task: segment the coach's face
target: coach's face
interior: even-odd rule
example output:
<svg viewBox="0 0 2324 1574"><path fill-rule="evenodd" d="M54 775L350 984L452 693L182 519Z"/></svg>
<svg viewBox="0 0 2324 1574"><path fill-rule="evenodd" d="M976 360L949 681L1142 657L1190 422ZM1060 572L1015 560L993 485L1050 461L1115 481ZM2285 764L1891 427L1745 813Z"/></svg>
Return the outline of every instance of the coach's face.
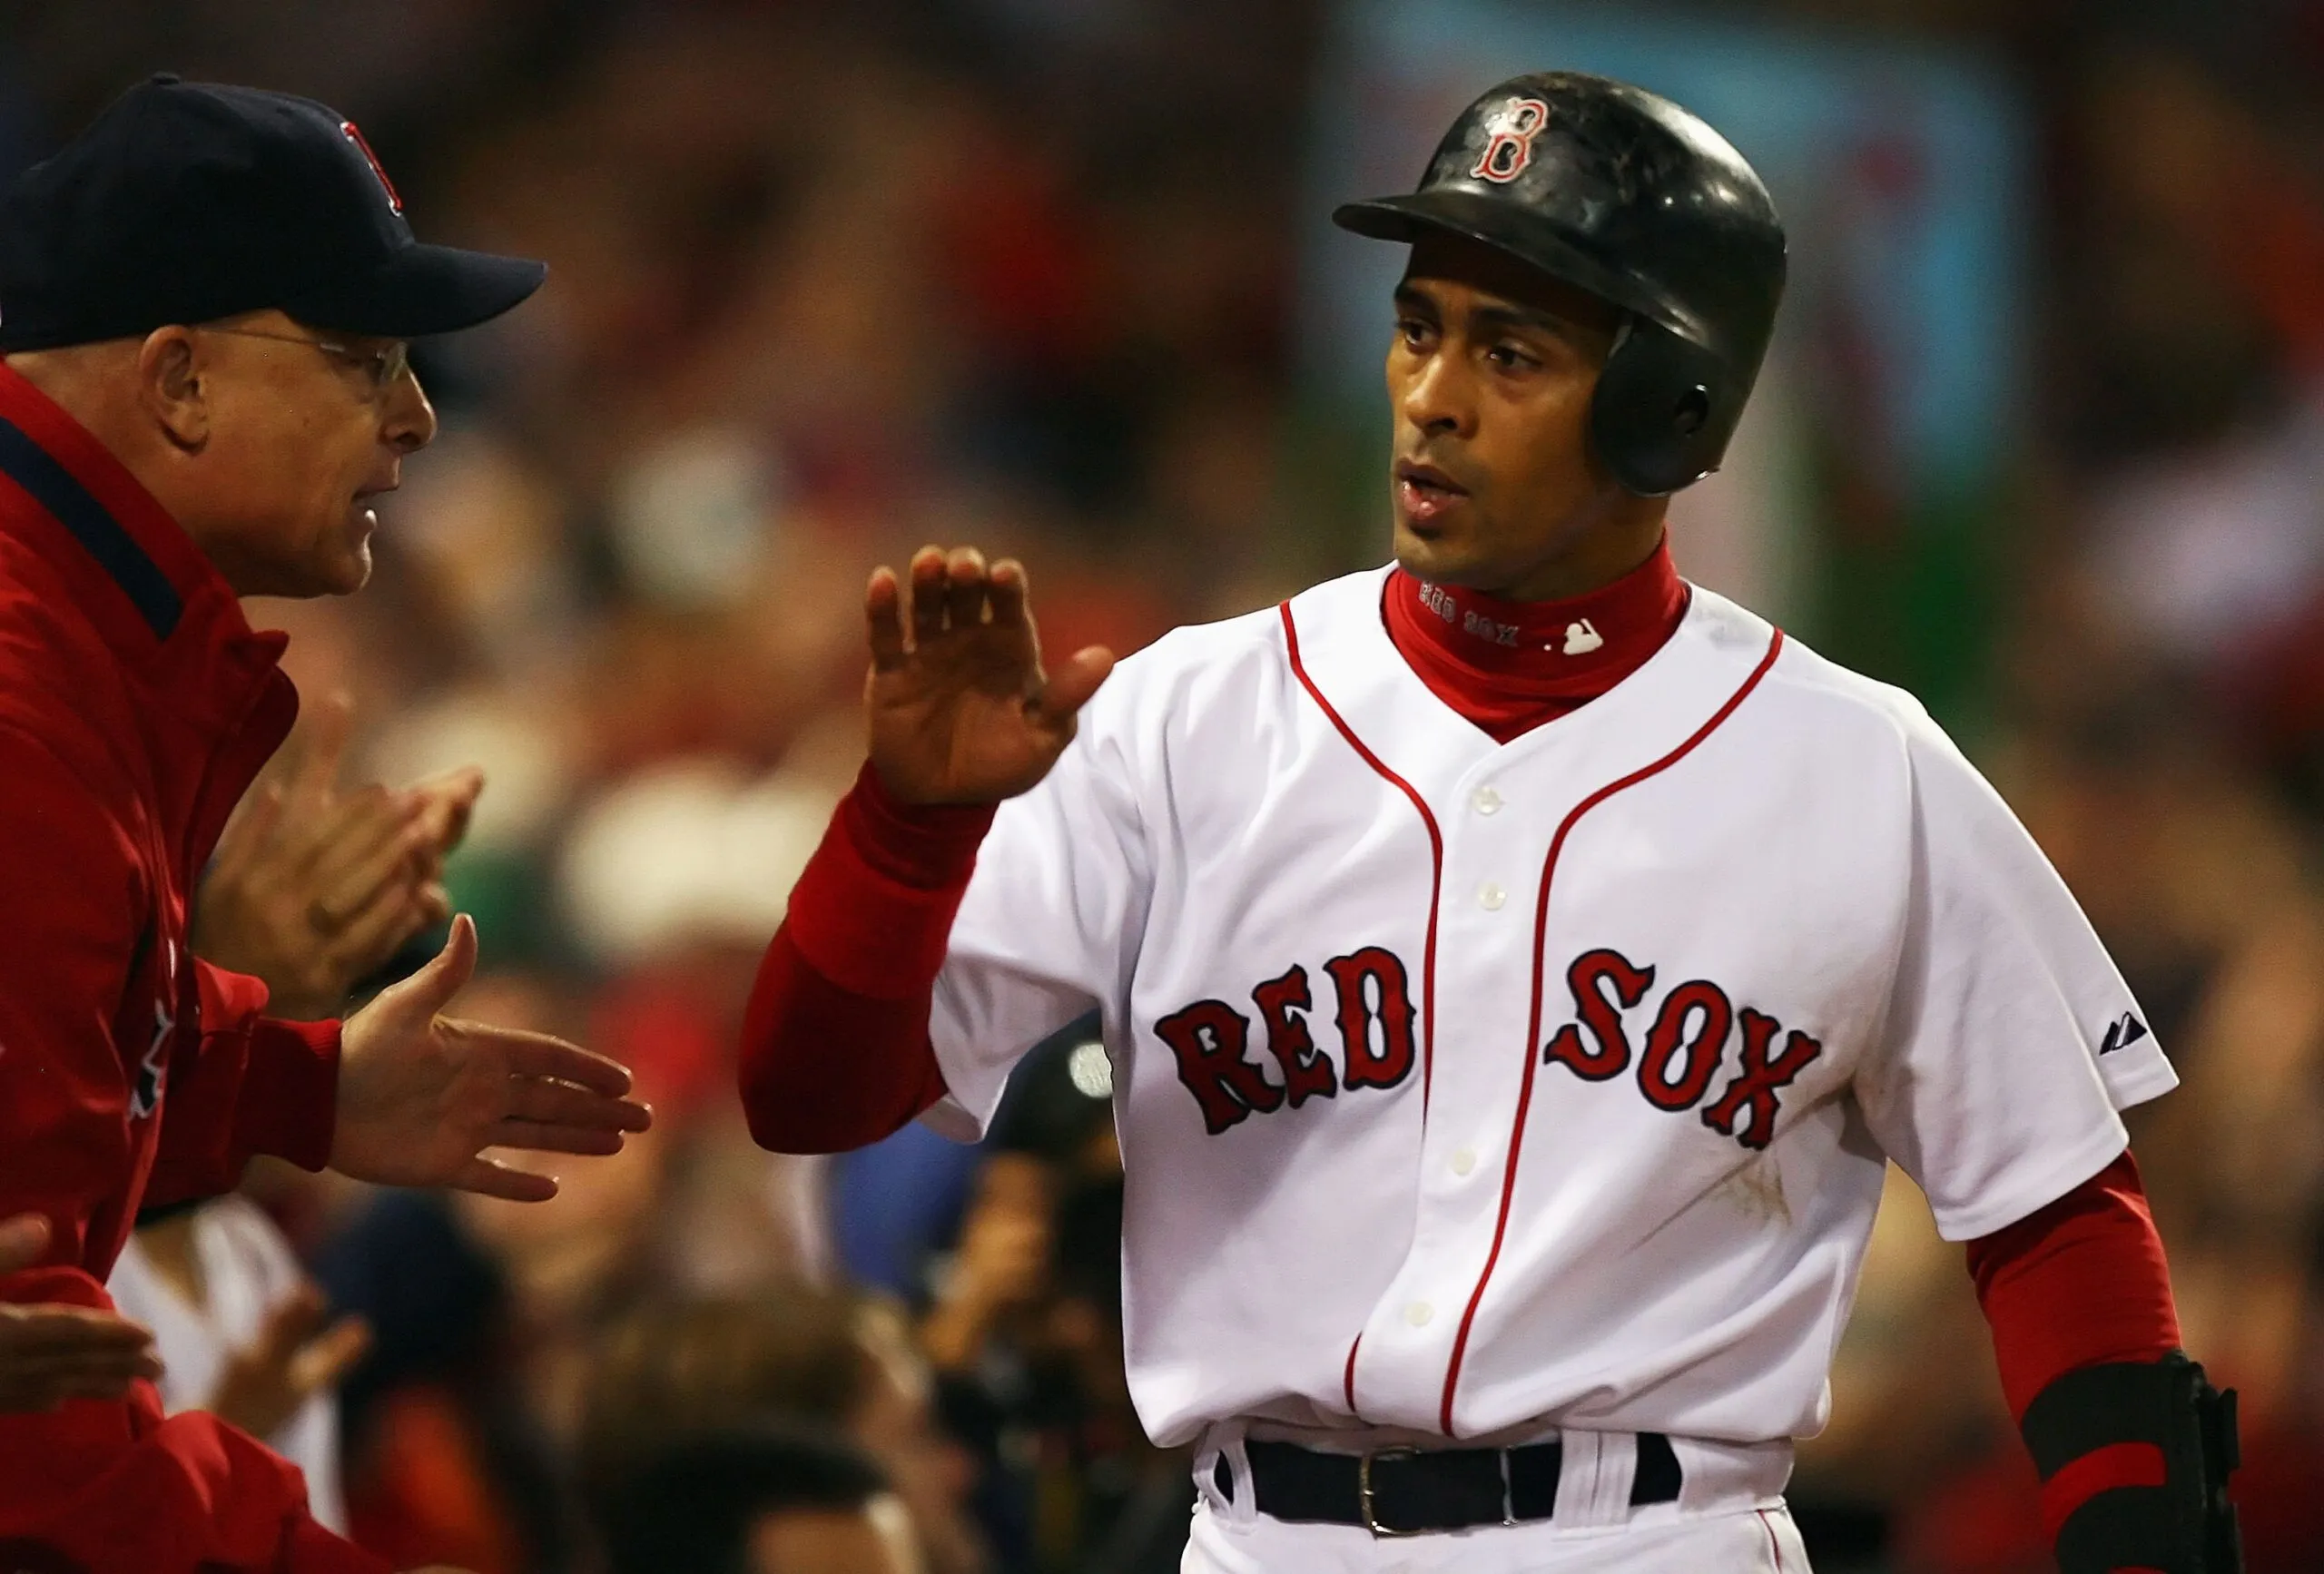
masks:
<svg viewBox="0 0 2324 1574"><path fill-rule="evenodd" d="M271 310L189 330L164 330L143 347L148 368L183 448L174 509L237 594L306 596L352 593L369 576L374 498L399 485L401 459L433 440L436 416L397 341L312 330ZM179 334L183 343L154 342Z"/></svg>
<svg viewBox="0 0 2324 1574"><path fill-rule="evenodd" d="M1444 234L1418 240L1395 297L1395 330L1385 366L1395 436L1392 476L1396 557L1406 569L1429 580L1524 600L1554 599L1594 590L1643 561L1659 539L1662 505L1623 491L1595 459L1588 437L1590 402L1619 324L1615 309L1489 246Z"/></svg>

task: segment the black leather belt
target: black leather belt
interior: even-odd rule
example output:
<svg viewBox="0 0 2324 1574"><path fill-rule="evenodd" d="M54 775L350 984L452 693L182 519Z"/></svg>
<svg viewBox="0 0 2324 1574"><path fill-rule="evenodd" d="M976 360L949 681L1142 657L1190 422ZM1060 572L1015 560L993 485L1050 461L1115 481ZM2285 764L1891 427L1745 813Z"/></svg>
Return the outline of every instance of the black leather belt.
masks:
<svg viewBox="0 0 2324 1574"><path fill-rule="evenodd" d="M1562 1460L1561 1444L1556 1441L1511 1449L1391 1450L1359 1455L1323 1452L1280 1441L1249 1441L1246 1446L1258 1511L1280 1520L1360 1525L1378 1535L1393 1536L1548 1520L1553 1516ZM1674 1501L1679 1496L1682 1479L1678 1459L1665 1433L1637 1433L1636 1468L1629 1500L1632 1506ZM1231 1467L1223 1455L1213 1478L1230 1502L1234 1494Z"/></svg>

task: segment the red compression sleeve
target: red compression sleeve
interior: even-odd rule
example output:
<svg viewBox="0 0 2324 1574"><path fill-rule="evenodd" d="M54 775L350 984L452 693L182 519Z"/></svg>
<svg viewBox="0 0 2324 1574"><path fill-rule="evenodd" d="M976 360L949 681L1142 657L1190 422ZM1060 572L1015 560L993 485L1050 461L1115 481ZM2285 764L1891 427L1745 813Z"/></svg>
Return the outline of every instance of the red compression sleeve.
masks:
<svg viewBox="0 0 2324 1574"><path fill-rule="evenodd" d="M2014 1225L1967 1244L1968 1265L1994 1337L2004 1392L2013 1417L2020 1419L2037 1393L2064 1372L2106 1362L2155 1361L2181 1346L2163 1245L2156 1233L2134 1159L2127 1150L2109 1166L2045 1207Z"/></svg>
<svg viewBox="0 0 2324 1574"><path fill-rule="evenodd" d="M782 1152L835 1152L861 1146L893 1133L936 1102L946 1092L927 1033L932 993L950 928L994 812L990 806L916 808L890 797L868 763L791 894L789 916L766 949L746 1016L740 1061L741 1091L751 1131L760 1146Z"/></svg>
<svg viewBox="0 0 2324 1574"><path fill-rule="evenodd" d="M2164 1251L2152 1222L2135 1161L2127 1150L2105 1169L2027 1218L1968 1244L1966 1260L1993 1335L2006 1402L2015 1421L2050 1383L2072 1371L2108 1363L2156 1362L2182 1346ZM2075 1508L2107 1487L2159 1481L2162 1461L2151 1445L2102 1450L2053 1476L2042 1489L2043 1519L2052 1537Z"/></svg>

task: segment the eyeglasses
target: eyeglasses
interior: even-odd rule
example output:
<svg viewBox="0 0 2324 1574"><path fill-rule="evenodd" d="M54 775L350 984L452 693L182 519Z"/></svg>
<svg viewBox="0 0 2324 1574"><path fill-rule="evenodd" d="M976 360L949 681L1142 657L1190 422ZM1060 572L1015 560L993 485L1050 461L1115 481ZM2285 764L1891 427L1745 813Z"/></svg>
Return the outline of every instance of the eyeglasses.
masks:
<svg viewBox="0 0 2324 1574"><path fill-rule="evenodd" d="M374 398L383 394L405 375L409 366L408 343L401 340L391 341L385 349L361 350L339 342L251 330L204 326L201 331L309 346L357 368L365 374Z"/></svg>

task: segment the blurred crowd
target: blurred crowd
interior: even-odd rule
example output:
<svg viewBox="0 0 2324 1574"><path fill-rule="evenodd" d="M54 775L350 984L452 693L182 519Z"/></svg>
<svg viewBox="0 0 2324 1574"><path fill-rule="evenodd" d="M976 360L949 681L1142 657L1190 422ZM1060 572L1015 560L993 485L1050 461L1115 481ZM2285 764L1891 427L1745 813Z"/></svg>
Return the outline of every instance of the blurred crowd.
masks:
<svg viewBox="0 0 2324 1574"><path fill-rule="evenodd" d="M34 154L143 71L166 67L315 93L360 118L429 237L549 259L551 285L527 310L416 358L446 428L384 510L373 589L348 602L254 605L310 703L281 775L310 822L328 807L299 772L399 785L474 764L486 783L444 883L482 930L485 968L458 1008L572 1037L634 1065L658 1126L617 1159L575 1167L550 1205L371 1193L281 1169L255 1171L243 1198L149 1224L133 1264L147 1304L187 1314L172 1402L211 1405L293 1444L352 1533L399 1560L522 1574L739 1567L1063 1574L1175 1569L1190 1499L1185 1461L1147 1445L1126 1397L1119 1347L1119 1174L1105 1058L1069 1031L1036 1054L986 1145L959 1148L914 1127L858 1156L780 1159L751 1146L732 1090L733 1044L757 957L860 756L861 585L870 566L932 539L1023 556L1049 642L1133 649L1174 625L1245 611L1344 566L1366 524L1316 516L1364 486L1315 472L1292 375L1304 72L1331 19L1318 0L863 0L856 5L445 0L413 5L148 3L29 9L0 65L0 147ZM1723 8L1957 41L2006 61L2043 136L2032 355L2037 377L2009 499L1983 551L2008 606L1993 694L1965 740L2058 863L2130 976L2185 1085L2132 1120L2194 1352L2243 1396L2245 1514L2255 1574L2324 1561L2324 25L2312 6L1886 2ZM2046 1567L2028 1464L2009 1427L1966 1274L1898 1176L1837 1370L1833 1427L1805 1451L1794 1497L1825 1574L2011 1574ZM385 922L317 979L275 978L279 999L375 981L432 939ZM222 924L263 930L245 869L265 851L247 824L212 874Z"/></svg>

